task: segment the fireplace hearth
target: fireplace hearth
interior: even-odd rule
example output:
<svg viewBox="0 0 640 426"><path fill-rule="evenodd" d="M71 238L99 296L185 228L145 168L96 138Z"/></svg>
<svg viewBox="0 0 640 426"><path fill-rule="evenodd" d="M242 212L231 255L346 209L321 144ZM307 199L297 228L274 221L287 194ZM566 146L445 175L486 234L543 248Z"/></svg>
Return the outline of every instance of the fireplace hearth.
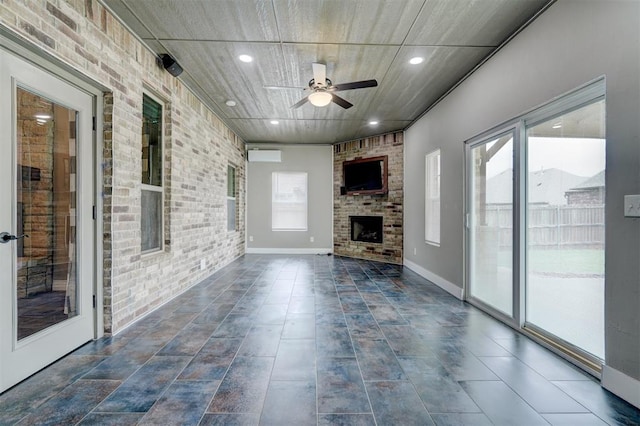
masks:
<svg viewBox="0 0 640 426"><path fill-rule="evenodd" d="M372 243L383 243L383 216L350 216L351 230L351 240L356 241Z"/></svg>

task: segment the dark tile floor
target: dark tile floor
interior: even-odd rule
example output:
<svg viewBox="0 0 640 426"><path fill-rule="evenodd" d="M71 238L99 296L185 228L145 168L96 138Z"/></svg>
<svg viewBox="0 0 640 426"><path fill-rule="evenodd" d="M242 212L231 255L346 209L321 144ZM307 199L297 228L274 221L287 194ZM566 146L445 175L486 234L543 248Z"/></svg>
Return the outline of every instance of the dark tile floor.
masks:
<svg viewBox="0 0 640 426"><path fill-rule="evenodd" d="M18 339L25 338L46 328L68 319L69 315L64 313L66 291L48 291L26 297L22 297L18 298Z"/></svg>
<svg viewBox="0 0 640 426"><path fill-rule="evenodd" d="M393 265L329 256L270 256L246 255L114 337L101 339L85 346L0 396L0 424L79 424L328 425L569 425L640 424L640 411L602 389L596 381L534 343L406 269Z"/></svg>

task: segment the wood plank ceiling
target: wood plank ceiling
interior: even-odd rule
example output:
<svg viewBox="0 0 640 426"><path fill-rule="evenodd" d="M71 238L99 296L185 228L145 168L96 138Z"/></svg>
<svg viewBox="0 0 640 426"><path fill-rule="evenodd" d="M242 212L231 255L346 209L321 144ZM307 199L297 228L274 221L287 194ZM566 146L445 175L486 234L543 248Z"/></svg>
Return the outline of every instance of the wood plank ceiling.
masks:
<svg viewBox="0 0 640 426"><path fill-rule="evenodd" d="M188 86L247 143L334 143L404 129L417 118L506 40L549 4L550 0L100 0L157 54L170 53L185 70L179 78ZM269 89L264 86L283 86L306 87L313 77L312 62L326 63L328 77L335 84L371 79L379 81L377 87L343 91L338 94L355 106L346 110L335 104L319 108L308 103L297 109L289 108L307 94L301 89ZM253 62L245 63L237 58L242 54L253 56ZM410 65L409 58L424 57L422 64ZM237 104L231 107L226 104L230 99Z"/></svg>

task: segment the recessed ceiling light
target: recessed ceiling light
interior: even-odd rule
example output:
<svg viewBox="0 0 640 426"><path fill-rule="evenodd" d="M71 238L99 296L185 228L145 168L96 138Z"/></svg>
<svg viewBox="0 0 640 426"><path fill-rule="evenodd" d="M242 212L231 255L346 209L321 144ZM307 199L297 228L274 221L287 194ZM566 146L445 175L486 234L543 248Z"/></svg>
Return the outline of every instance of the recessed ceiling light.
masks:
<svg viewBox="0 0 640 426"><path fill-rule="evenodd" d="M242 54L237 58L243 62L248 63L253 61L253 57L250 56L245 54Z"/></svg>
<svg viewBox="0 0 640 426"><path fill-rule="evenodd" d="M422 63L424 60L424 58L422 57L414 57L409 60L409 63L414 65Z"/></svg>
<svg viewBox="0 0 640 426"><path fill-rule="evenodd" d="M233 100L227 100L225 103L227 106L232 107L236 106L238 104Z"/></svg>
<svg viewBox="0 0 640 426"><path fill-rule="evenodd" d="M369 121L369 125L374 126L378 125L379 123L379 121L374 120L370 120L372 121Z"/></svg>
<svg viewBox="0 0 640 426"><path fill-rule="evenodd" d="M273 125L278 125L279 123L279 121L277 120L272 120L269 122Z"/></svg>

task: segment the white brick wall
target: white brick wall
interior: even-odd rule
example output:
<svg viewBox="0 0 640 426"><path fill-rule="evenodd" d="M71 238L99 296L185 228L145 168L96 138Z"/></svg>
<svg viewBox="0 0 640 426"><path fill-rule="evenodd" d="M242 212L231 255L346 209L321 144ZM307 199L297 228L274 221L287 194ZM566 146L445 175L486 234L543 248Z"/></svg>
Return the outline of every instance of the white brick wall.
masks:
<svg viewBox="0 0 640 426"><path fill-rule="evenodd" d="M244 252L244 177L245 173L244 144L178 80L156 66L154 55L145 48L95 0L26 0L19 2L0 2L0 24L65 62L81 73L110 89L105 98L104 154L105 160L105 224L104 265L97 266L104 269L105 332L114 332L203 279ZM145 85L167 102L167 137L165 143L165 204L166 238L170 240L162 253L140 256L141 117L143 89ZM238 191L238 232L229 233L226 229L226 174L229 161L236 167ZM206 261L206 270L200 271L201 259Z"/></svg>

